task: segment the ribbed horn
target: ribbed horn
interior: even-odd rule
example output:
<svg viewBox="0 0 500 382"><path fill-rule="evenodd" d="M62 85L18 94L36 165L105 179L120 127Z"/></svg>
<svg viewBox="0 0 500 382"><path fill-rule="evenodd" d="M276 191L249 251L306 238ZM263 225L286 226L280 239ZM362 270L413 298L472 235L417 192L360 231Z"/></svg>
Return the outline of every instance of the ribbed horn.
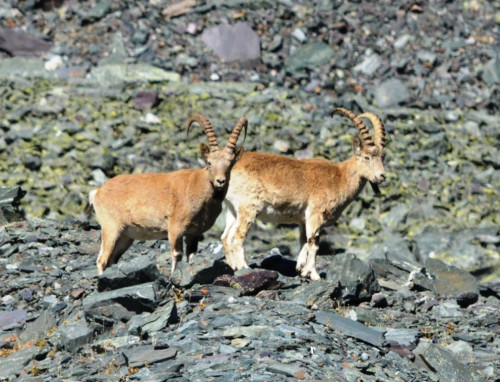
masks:
<svg viewBox="0 0 500 382"><path fill-rule="evenodd" d="M367 118L371 123L374 129L374 140L376 145L381 147L385 147L386 141L386 134L383 123L380 118L376 115L370 112L366 112L357 116L359 118Z"/></svg>
<svg viewBox="0 0 500 382"><path fill-rule="evenodd" d="M352 112L344 108L338 107L339 108L334 108L332 112L332 116L335 114L340 114L346 117L352 121L357 129L360 133L362 137L364 145L369 145L373 147L374 143L368 129L358 116L357 116Z"/></svg>
<svg viewBox="0 0 500 382"><path fill-rule="evenodd" d="M228 141L226 147L229 150L234 151L239 136L242 129L244 128L244 137L243 144L246 138L248 122L246 118L244 117L243 117L238 120L232 131Z"/></svg>
<svg viewBox="0 0 500 382"><path fill-rule="evenodd" d="M203 128L204 132L207 137L209 144L210 148L213 150L218 148L218 145L215 133L211 124L209 120L204 116L200 114L196 113L191 116L188 122L187 131L187 135L192 124L192 123L197 122Z"/></svg>

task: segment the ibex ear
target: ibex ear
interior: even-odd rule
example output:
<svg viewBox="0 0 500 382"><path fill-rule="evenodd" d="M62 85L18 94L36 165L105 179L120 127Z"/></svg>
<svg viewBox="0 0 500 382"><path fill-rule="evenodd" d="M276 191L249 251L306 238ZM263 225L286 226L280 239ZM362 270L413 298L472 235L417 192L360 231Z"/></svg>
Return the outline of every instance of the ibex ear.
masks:
<svg viewBox="0 0 500 382"><path fill-rule="evenodd" d="M361 141L359 137L360 136L356 136L354 137L353 138L353 146L354 154L355 156L359 156L361 155L362 145Z"/></svg>
<svg viewBox="0 0 500 382"><path fill-rule="evenodd" d="M244 150L243 146L238 146L234 151L235 157L235 161L239 160L241 157L244 151Z"/></svg>
<svg viewBox="0 0 500 382"><path fill-rule="evenodd" d="M200 145L200 152L205 161L207 160L208 155L210 151L210 149L206 144L202 143Z"/></svg>

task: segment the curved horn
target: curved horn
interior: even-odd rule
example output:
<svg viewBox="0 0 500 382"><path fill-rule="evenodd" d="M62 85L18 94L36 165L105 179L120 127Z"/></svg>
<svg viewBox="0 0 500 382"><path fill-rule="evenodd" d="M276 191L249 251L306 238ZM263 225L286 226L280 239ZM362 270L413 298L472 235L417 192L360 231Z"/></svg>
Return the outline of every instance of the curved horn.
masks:
<svg viewBox="0 0 500 382"><path fill-rule="evenodd" d="M364 113L357 116L359 118L364 118L369 119L374 129L374 140L376 145L384 148L386 143L386 134L383 123L379 117L373 113L369 112Z"/></svg>
<svg viewBox="0 0 500 382"><path fill-rule="evenodd" d="M344 108L338 107L339 108L334 108L332 112L332 116L335 114L340 114L346 117L352 121L360 133L362 137L364 145L368 145L373 146L374 143L368 129L365 125L359 118L359 116L357 116L352 112Z"/></svg>
<svg viewBox="0 0 500 382"><path fill-rule="evenodd" d="M187 135L192 124L192 123L196 122L201 125L208 140L211 150L217 149L218 147L216 136L212 126L209 120L204 116L200 114L196 113L191 116L188 122L187 131Z"/></svg>
<svg viewBox="0 0 500 382"><path fill-rule="evenodd" d="M232 131L226 146L226 148L232 151L234 151L238 138L242 129L243 127L244 129L244 138L243 142L245 141L247 133L247 129L248 123L247 118L243 117L238 120Z"/></svg>

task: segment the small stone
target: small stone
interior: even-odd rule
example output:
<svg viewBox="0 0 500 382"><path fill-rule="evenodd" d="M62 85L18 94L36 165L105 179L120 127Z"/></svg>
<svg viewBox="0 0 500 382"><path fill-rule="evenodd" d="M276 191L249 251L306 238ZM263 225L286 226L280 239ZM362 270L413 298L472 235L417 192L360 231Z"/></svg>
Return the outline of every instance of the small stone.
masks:
<svg viewBox="0 0 500 382"><path fill-rule="evenodd" d="M49 71L54 71L62 67L64 64L62 59L61 56L54 56L49 59L49 60L45 62L45 69Z"/></svg>
<svg viewBox="0 0 500 382"><path fill-rule="evenodd" d="M307 38L304 32L299 28L295 28L292 33L292 37L294 37L297 41L302 42L308 41L307 40Z"/></svg>
<svg viewBox="0 0 500 382"><path fill-rule="evenodd" d="M293 72L308 68L315 68L325 64L333 58L335 54L334 50L324 43L312 42L314 43L308 43L299 47L290 55L286 61L285 66L287 70Z"/></svg>
<svg viewBox="0 0 500 382"><path fill-rule="evenodd" d="M133 101L133 107L139 110L145 110L150 109L156 106L160 103L160 99L158 93L156 92L148 92L144 91L142 92L138 92L134 98Z"/></svg>
<svg viewBox="0 0 500 382"><path fill-rule="evenodd" d="M201 37L203 42L219 57L227 61L237 61L254 60L260 58L260 38L247 23L239 22L233 25L224 24L214 27L208 28L204 30Z"/></svg>
<svg viewBox="0 0 500 382"><path fill-rule="evenodd" d="M375 89L375 99L379 107L384 108L397 105L405 102L411 98L407 88L399 79L388 79Z"/></svg>
<svg viewBox="0 0 500 382"><path fill-rule="evenodd" d="M371 54L363 59L363 61L361 62L352 69L355 71L360 72L367 75L367 76L371 76L378 70L382 63L382 61L381 57L377 54Z"/></svg>
<svg viewBox="0 0 500 382"><path fill-rule="evenodd" d="M289 151L290 147L289 143L287 141L281 140L280 141L279 139L274 142L273 147L275 150L281 153L285 153Z"/></svg>

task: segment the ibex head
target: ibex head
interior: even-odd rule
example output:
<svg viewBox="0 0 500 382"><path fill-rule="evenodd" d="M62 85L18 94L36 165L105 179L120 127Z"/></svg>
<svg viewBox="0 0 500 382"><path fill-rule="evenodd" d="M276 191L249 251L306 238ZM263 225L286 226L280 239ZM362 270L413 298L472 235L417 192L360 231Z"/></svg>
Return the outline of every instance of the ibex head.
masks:
<svg viewBox="0 0 500 382"><path fill-rule="evenodd" d="M386 143L385 134L385 130L382 122L379 117L372 113L368 112L356 116L353 112L343 108L335 108L331 114L340 114L345 116L351 120L360 133L362 140L357 135L353 139L353 143L354 155L358 164L358 170L361 176L370 182L375 194L380 195L380 191L378 184L382 182L386 179L386 174L383 162L386 152L384 147ZM373 140L367 128L360 118L365 118L369 120L373 126L375 134Z"/></svg>
<svg viewBox="0 0 500 382"><path fill-rule="evenodd" d="M229 181L229 175L232 167L236 161L240 158L243 153L243 146L235 146L241 131L244 127L246 139L246 132L248 123L246 118L241 118L236 124L233 129L229 139L225 147L221 148L218 146L216 136L209 120L204 116L200 114L194 114L189 120L187 129L188 133L192 123L196 122L201 125L209 142L208 146L202 143L200 146L201 155L206 163L206 169L209 173L210 181L215 190L219 191L227 188Z"/></svg>

